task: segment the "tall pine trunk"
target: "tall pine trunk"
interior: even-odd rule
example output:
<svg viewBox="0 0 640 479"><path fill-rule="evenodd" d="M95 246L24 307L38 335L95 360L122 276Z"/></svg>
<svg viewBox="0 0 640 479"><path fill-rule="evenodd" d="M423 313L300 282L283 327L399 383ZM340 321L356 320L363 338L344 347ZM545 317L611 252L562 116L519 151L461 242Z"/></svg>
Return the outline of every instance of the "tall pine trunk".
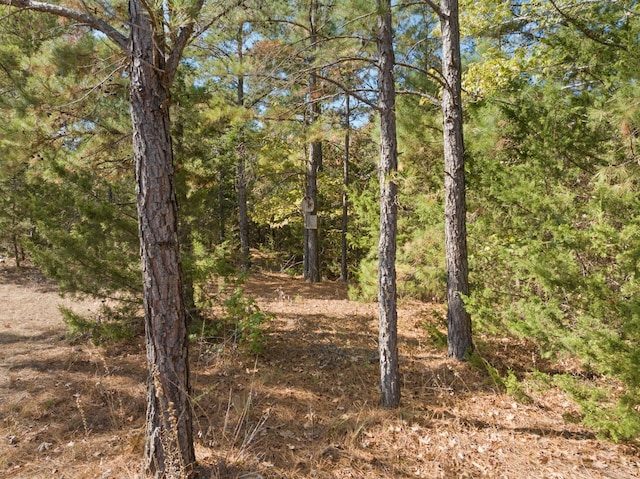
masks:
<svg viewBox="0 0 640 479"><path fill-rule="evenodd" d="M380 235L378 248L379 264L378 270L379 334L379 348L382 406L391 408L399 406L400 392L397 335L397 300L395 263L396 259L397 213L397 185L394 178L397 168L397 147L395 105L395 87L393 71L395 62L393 48L391 0L378 0L377 4L379 13L378 22L378 78L380 121L380 156L379 171L380 193Z"/></svg>
<svg viewBox="0 0 640 479"><path fill-rule="evenodd" d="M312 138L309 144L309 148L306 174L305 197L311 199L312 209L304 213L307 217L316 220L316 224L305 224L304 247L304 269L303 278L312 282L319 282L321 278L319 262L319 238L317 220L318 197L317 174L322 162L322 143L312 134ZM308 93L308 122L312 127L320 115L320 105L318 101L319 93L317 72L312 68L309 76ZM309 13L309 39L311 52L316 51L316 25L319 5L317 0L310 0ZM315 56L312 52L310 59L311 67L315 60Z"/></svg>
<svg viewBox="0 0 640 479"><path fill-rule="evenodd" d="M448 330L448 355L462 361L473 350L471 320L465 309L461 295L469 295L466 228L465 172L464 167L463 117L461 93L461 68L460 37L458 11L458 0L441 0L440 13L443 44L442 71L446 84L442 98L445 172L445 241L447 278Z"/></svg>
<svg viewBox="0 0 640 479"><path fill-rule="evenodd" d="M341 281L348 282L348 274L347 255L348 243L347 239L348 229L348 201L349 173L350 151L350 118L351 114L350 103L350 96L346 94L345 128L343 170L343 183L342 206L341 239Z"/></svg>
<svg viewBox="0 0 640 479"><path fill-rule="evenodd" d="M194 23L188 23L180 30L165 66L164 10L151 11L149 5L141 0L129 0L128 38L106 22L86 12L56 4L18 0L0 0L0 4L37 11L68 18L102 32L127 53L130 60L130 102L132 122L138 220L143 286L148 373L147 386L146 439L144 454L143 475L166 479L191 477L195 462L192 429L192 418L189 397L189 377L186 320L179 246L176 192L169 116L170 88L179 60L193 30ZM195 17L203 6L204 0L197 0L191 11Z"/></svg>
<svg viewBox="0 0 640 479"><path fill-rule="evenodd" d="M192 432L185 306L183 299L183 282L179 252L177 208L169 116L169 92L164 71L164 53L157 50L164 42L141 0L130 0L131 42L130 92L138 215L142 265L148 374L147 385L146 441L144 455L144 473L157 478L179 478L188 477L195 462Z"/></svg>
<svg viewBox="0 0 640 479"><path fill-rule="evenodd" d="M303 278L311 282L320 282L319 253L319 241L317 221L317 202L318 190L317 183L318 159L321 155L321 143L317 141L312 141L309 146L309 155L307 163L306 176L305 197L312 199L313 208L306 213L309 217L316 218L316 224L305 225L304 266L304 273Z"/></svg>

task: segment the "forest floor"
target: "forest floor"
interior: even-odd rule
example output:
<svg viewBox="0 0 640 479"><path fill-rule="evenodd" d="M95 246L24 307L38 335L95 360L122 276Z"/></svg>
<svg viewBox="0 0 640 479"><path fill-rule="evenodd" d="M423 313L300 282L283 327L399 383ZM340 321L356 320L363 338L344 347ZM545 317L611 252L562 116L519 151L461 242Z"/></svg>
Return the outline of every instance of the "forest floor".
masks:
<svg viewBox="0 0 640 479"><path fill-rule="evenodd" d="M541 361L527 344L510 340L477 338L482 355L504 375L509 368L522 381L517 395L509 395L483 368L446 359L446 348L431 339L427 327L442 325L442 306L422 303L405 303L398 310L403 402L397 411L378 407L377 305L349 301L344 284L329 282L313 285L287 275L263 272L252 274L245 288L261 309L274 315L268 327L268 343L264 353L256 357L241 351L230 340L220 343L192 342L191 357L196 454L207 478L261 479L274 478L636 478L640 477L640 453L637 443L615 444L598 438L578 422L579 408L552 383L533 379L532 369L559 373L570 367ZM18 270L8 262L0 265L0 477L28 479L138 478L144 431L145 357L141 341L96 348L88 339L69 340L57 306L63 302L79 312L96 311L99 302L62 300L54 287L32 268Z"/></svg>

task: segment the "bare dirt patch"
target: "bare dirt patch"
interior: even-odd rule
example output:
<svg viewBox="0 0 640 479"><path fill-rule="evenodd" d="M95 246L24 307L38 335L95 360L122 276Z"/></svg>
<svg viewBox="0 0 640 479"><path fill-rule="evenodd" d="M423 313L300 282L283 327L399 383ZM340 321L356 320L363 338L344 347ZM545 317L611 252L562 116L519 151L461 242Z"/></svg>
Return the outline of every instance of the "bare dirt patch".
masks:
<svg viewBox="0 0 640 479"><path fill-rule="evenodd" d="M552 387L526 389L528 400L523 403L504 393L485 372L471 366L446 359L445 349L429 339L424 324L438 324L441 306L419 303L403 305L399 312L401 365L403 384L401 409L390 411L378 407L377 306L349 301L343 284L327 282L315 285L282 274L255 273L245 287L263 310L275 314L268 328L269 343L260 357L239 350L231 340L219 343L195 341L191 349L194 419L197 457L204 465L203 478L476 478L640 478L640 461L635 444L616 445L597 439L590 430L564 419L578 416L578 409L563 393ZM96 348L88 340L68 341L57 307L62 298L35 270L18 271L8 266L0 269L0 478L137 478L144 423L144 355L141 343ZM525 346L495 342L503 362L525 377L532 358ZM72 303L78 312L99 306L90 302Z"/></svg>

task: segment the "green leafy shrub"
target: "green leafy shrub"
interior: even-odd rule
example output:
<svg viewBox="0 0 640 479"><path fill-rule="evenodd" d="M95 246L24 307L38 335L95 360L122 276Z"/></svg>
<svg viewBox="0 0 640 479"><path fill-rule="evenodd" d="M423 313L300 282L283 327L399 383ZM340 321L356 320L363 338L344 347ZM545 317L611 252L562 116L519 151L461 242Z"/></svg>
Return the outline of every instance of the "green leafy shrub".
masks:
<svg viewBox="0 0 640 479"><path fill-rule="evenodd" d="M554 379L554 383L568 392L580 406L583 415L582 423L599 431L600 435L611 439L616 442L637 437L640 433L640 415L637 410L637 405L628 404L629 396L625 394L620 400L612 399L615 395L610 386L590 384L586 384L575 377L570 375L556 375Z"/></svg>
<svg viewBox="0 0 640 479"><path fill-rule="evenodd" d="M521 403L528 403L533 402L531 398L526 392L524 383L520 380L512 369L508 368L504 377L498 369L476 351L469 356L470 363L476 368L486 372L493 382L496 387L511 396L517 401Z"/></svg>
<svg viewBox="0 0 640 479"><path fill-rule="evenodd" d="M432 314L433 314L435 321L425 321L420 324L425 330L433 344L440 347L446 348L448 339L446 331L447 329L447 318L439 312L434 310Z"/></svg>
<svg viewBox="0 0 640 479"><path fill-rule="evenodd" d="M236 288L230 296L224 300L225 314L220 318L210 319L198 318L190 324L190 340L196 340L200 339L207 340L224 340L230 338L234 343L245 347L254 354L258 354L264 351L267 341L267 336L265 329L272 315L261 310L253 298L246 297L242 288Z"/></svg>
<svg viewBox="0 0 640 479"><path fill-rule="evenodd" d="M264 330L265 324L272 317L267 313L263 312L256 303L254 299L246 297L242 289L236 289L232 295L225 302L225 306L227 310L227 315L226 320L234 325L234 337L239 343L244 345L253 353L261 353L264 349L266 345L267 337Z"/></svg>

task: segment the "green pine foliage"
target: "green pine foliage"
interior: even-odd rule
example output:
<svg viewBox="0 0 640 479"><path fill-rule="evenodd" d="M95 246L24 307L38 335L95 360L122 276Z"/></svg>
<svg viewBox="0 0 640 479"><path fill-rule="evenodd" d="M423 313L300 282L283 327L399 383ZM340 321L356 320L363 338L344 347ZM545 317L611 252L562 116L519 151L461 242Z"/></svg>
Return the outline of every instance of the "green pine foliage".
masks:
<svg viewBox="0 0 640 479"><path fill-rule="evenodd" d="M519 96L497 106L479 106L472 112L470 184L469 208L477 218L469 224L473 293L466 303L477 322L490 331L505 331L534 340L545 356L554 357L570 354L580 357L587 369L619 379L626 389L617 406L605 410L607 415L626 412L616 420L595 417L594 398L578 394L591 424L600 426L615 439L629 438L638 433L637 418L639 376L636 367L640 342L637 326L638 303L637 266L637 215L640 205L634 193L638 164L620 158L610 145L619 144L618 131L611 117L592 116L599 100L592 93L567 90L558 84L522 90Z"/></svg>
<svg viewBox="0 0 640 479"><path fill-rule="evenodd" d="M33 178L30 183L32 220L34 224L34 234L29 238L28 247L34 261L50 277L56 280L62 292L86 294L98 298L114 298L122 295L130 300L141 297L141 282L137 251L139 247L135 207L131 185L112 185L97 176L95 171L85 170L72 171L54 161L48 173L51 179Z"/></svg>
<svg viewBox="0 0 640 479"><path fill-rule="evenodd" d="M208 341L213 340L217 342L230 341L234 346L238 346L251 354L258 354L263 353L268 344L268 338L267 329L273 316L272 314L262 311L253 298L247 296L241 287L237 286L222 302L226 311L219 317L210 319L200 318L190 324L190 341Z"/></svg>
<svg viewBox="0 0 640 479"><path fill-rule="evenodd" d="M60 311L67 328L67 336L72 340L88 338L95 345L102 345L122 341L128 341L142 334L143 324L139 314L139 306L134 303L122 303L115 307L103 304L96 316L91 319L68 308L60 307Z"/></svg>
<svg viewBox="0 0 640 479"><path fill-rule="evenodd" d="M444 239L442 175L443 171L441 117L440 111L413 96L398 98L398 130L399 170L397 178L399 193L398 247L396 265L399 297L431 301L443 301L446 294L446 273L444 261ZM354 210L353 219L357 233L350 237L354 244L367 253L359 265L356 276L357 284L351 286L351 296L369 300L377 299L377 256L379 221L378 184L373 162L377 159L375 152L370 158L369 183L357 185L359 189L351 195ZM420 89L429 90L433 85L415 82L412 72L404 82ZM372 137L376 137L379 133L373 130Z"/></svg>
<svg viewBox="0 0 640 479"><path fill-rule="evenodd" d="M90 33L78 33L73 36L59 35L43 41L25 62L26 83L13 91L29 104L24 113L16 112L16 118L23 117L34 125L31 134L22 136L19 144L30 156L22 159L22 172L23 195L17 201L30 225L29 235L22 238L33 260L48 275L57 281L62 293L85 294L100 298L119 298L129 301L139 300L141 291L138 252L138 240L130 153L127 148L129 132L126 92L120 61L107 46ZM104 95L104 88L109 88L110 95Z"/></svg>
<svg viewBox="0 0 640 479"><path fill-rule="evenodd" d="M468 99L466 136L468 156L469 239L472 292L466 303L476 322L476 329L498 334L513 334L534 340L543 355L551 358L576 357L581 360L585 376L555 379L582 405L584 422L616 440L630 439L640 434L638 355L640 340L638 325L638 210L637 189L640 170L636 158L637 128L637 57L637 17L628 14L622 2L595 3L558 1L496 6L486 2L470 4L468 22L473 23L473 14L481 18L470 30L477 36L475 55L470 53L466 80ZM490 19L497 15L502 19L497 24ZM585 378L600 378L597 384Z"/></svg>

